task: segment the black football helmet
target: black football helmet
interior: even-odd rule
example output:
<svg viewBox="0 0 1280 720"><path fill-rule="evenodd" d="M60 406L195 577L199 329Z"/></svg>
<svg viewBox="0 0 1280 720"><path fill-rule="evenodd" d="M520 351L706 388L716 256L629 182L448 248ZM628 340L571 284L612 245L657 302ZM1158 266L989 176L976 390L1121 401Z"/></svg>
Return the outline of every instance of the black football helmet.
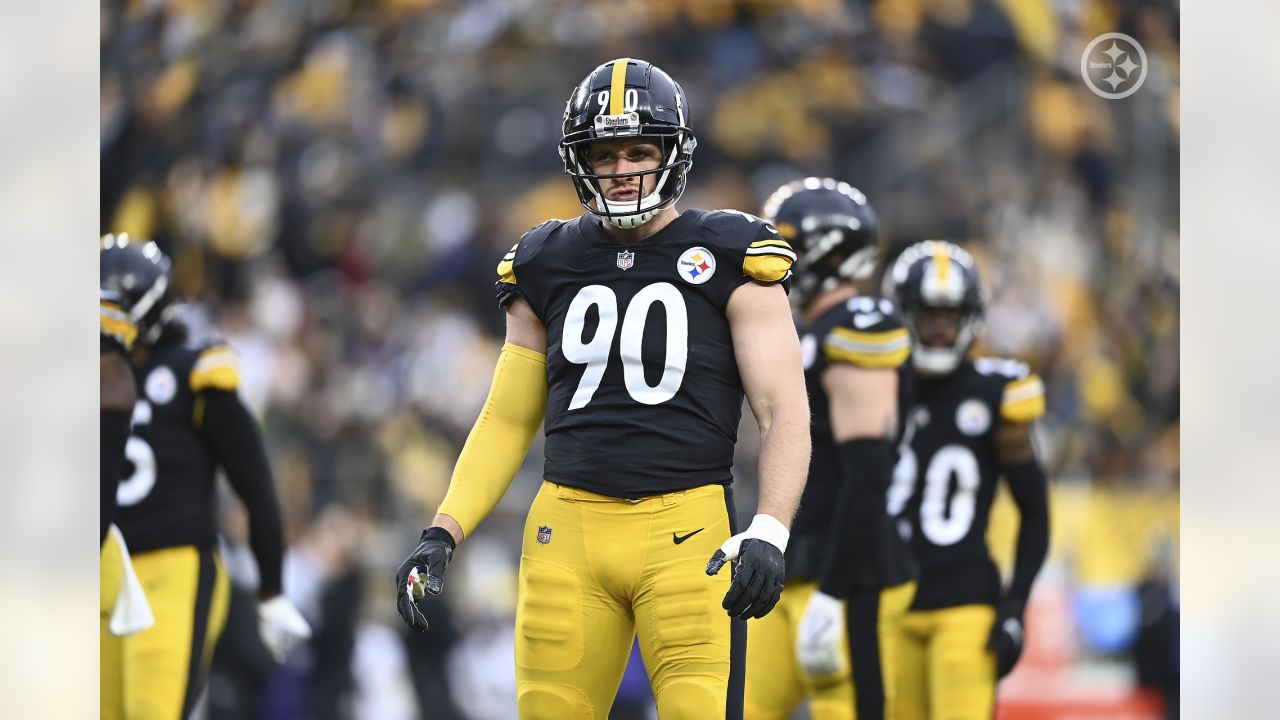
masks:
<svg viewBox="0 0 1280 720"><path fill-rule="evenodd" d="M126 233L104 235L101 240L100 257L100 296L110 298L127 313L137 328L137 344L152 345L159 338L165 325L173 318L177 304L170 277L171 262L153 241L132 241Z"/></svg>
<svg viewBox="0 0 1280 720"><path fill-rule="evenodd" d="M982 331L985 306L979 274L972 256L959 246L946 241L930 240L914 244L905 249L895 262L886 280L913 336L912 360L918 372L928 375L945 375L956 369ZM917 329L917 314L924 308L955 308L961 310L960 327L954 342L949 348L926 347L919 340Z"/></svg>
<svg viewBox="0 0 1280 720"><path fill-rule="evenodd" d="M842 282L870 277L874 271L881 251L877 216L864 194L847 183L829 178L810 177L788 183L776 189L764 203L762 217L776 228L779 234L791 243L798 256L795 279L791 295L797 306L803 308L819 294L834 288Z"/></svg>
<svg viewBox="0 0 1280 720"><path fill-rule="evenodd" d="M620 58L600 65L574 88L566 104L559 150L566 173L571 177L581 203L586 209L617 227L627 229L638 227L678 200L685 188L696 140L687 124L689 110L685 93L677 82L663 70L643 60ZM598 175L593 173L585 157L585 150L594 140L643 136L655 140L662 150L663 160L658 168L641 172ZM652 192L634 201L612 202L606 199L600 182L603 178L657 175Z"/></svg>

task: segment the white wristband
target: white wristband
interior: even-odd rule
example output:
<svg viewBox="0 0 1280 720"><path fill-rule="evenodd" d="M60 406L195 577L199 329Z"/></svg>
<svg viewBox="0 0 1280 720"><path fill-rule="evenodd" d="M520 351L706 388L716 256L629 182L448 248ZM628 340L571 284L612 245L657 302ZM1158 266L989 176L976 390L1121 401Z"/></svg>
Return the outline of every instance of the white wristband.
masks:
<svg viewBox="0 0 1280 720"><path fill-rule="evenodd" d="M743 539L752 538L760 539L772 544L781 551L785 551L789 538L789 531L780 521L768 514L756 514L746 531L741 534Z"/></svg>

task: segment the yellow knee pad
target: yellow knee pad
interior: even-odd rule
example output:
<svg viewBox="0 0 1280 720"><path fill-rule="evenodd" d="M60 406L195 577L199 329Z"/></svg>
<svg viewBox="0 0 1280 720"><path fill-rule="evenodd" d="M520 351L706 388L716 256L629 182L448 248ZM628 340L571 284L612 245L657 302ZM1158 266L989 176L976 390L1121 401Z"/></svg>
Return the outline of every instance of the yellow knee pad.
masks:
<svg viewBox="0 0 1280 720"><path fill-rule="evenodd" d="M564 720L570 718L581 718L585 719L606 718L609 708L593 709L589 700L582 692L571 686L542 682L529 682L520 684L517 700L519 717L523 720Z"/></svg>

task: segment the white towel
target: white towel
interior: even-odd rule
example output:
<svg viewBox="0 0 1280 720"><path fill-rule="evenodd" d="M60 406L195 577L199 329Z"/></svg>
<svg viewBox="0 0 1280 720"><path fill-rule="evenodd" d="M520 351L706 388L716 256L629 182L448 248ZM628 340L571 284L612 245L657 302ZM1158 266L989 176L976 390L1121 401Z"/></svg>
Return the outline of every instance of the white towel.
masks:
<svg viewBox="0 0 1280 720"><path fill-rule="evenodd" d="M114 605L109 623L109 631L115 636L125 636L135 634L150 627L155 624L155 620L140 582L134 570L129 553L122 534L113 523L108 530L120 547L123 566L122 582Z"/></svg>

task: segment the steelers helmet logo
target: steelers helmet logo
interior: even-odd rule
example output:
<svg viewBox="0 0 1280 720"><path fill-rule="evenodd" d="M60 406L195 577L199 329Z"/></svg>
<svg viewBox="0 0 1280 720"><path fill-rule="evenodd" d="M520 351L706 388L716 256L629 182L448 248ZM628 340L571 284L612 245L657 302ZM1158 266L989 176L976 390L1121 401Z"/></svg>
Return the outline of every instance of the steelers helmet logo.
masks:
<svg viewBox="0 0 1280 720"><path fill-rule="evenodd" d="M956 426L963 434L971 436L978 436L985 432L991 425L991 414L987 406L979 400L971 398L963 402L958 406L956 414Z"/></svg>
<svg viewBox="0 0 1280 720"><path fill-rule="evenodd" d="M145 382L145 391L148 398L154 403L158 405L166 404L172 400L176 394L177 386L175 375L169 367L162 365L153 370L148 376Z"/></svg>
<svg viewBox="0 0 1280 720"><path fill-rule="evenodd" d="M715 272L716 264L715 259L711 252L702 247L696 247L686 250L678 259L676 269L682 279L691 284L699 285L709 281Z"/></svg>

